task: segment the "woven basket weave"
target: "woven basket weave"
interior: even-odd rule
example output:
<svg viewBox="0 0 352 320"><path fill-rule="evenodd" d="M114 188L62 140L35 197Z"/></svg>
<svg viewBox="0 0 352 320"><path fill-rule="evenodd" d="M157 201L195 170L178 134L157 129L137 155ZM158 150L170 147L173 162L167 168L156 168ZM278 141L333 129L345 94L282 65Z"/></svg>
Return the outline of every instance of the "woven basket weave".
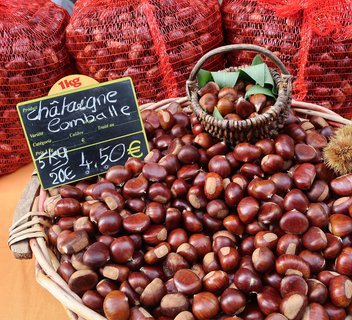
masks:
<svg viewBox="0 0 352 320"><path fill-rule="evenodd" d="M191 102L191 107L194 113L205 128L212 136L225 141L233 145L246 141L252 142L264 138L270 138L275 137L283 126L288 115L292 99L292 77L287 70L283 63L270 51L259 46L243 44L224 46L213 50L202 57L194 67L186 84L186 88L188 97ZM202 66L207 60L216 55L240 50L254 51L264 55L270 59L280 70L281 74L271 68L270 70L278 90L278 97L274 105L268 111L253 118L239 121L231 120L221 120L209 114L203 110L199 103L199 97L198 93L199 89L196 77ZM232 67L223 71L236 71L236 68Z"/></svg>

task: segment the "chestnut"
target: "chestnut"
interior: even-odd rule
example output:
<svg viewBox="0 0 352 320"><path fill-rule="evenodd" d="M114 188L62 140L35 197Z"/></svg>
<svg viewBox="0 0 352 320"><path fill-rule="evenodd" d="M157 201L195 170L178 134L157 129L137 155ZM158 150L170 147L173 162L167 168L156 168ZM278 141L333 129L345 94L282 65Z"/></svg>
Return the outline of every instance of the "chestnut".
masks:
<svg viewBox="0 0 352 320"><path fill-rule="evenodd" d="M141 294L140 298L140 302L144 305L149 307L153 307L158 305L163 297L166 293L166 288L163 282L160 278L155 278L146 286Z"/></svg>
<svg viewBox="0 0 352 320"><path fill-rule="evenodd" d="M265 247L259 247L253 252L252 257L253 266L257 272L262 273L270 272L274 268L275 262L275 257L271 250L269 248Z"/></svg>
<svg viewBox="0 0 352 320"><path fill-rule="evenodd" d="M98 281L98 275L94 272L91 270L78 270L73 273L70 277L68 283L69 286L72 291L78 294L82 294L86 291L94 288Z"/></svg>
<svg viewBox="0 0 352 320"><path fill-rule="evenodd" d="M219 111L222 116L226 116L227 114L232 113L235 111L235 106L233 102L230 100L226 98L228 97L222 97L224 98L220 98L217 103L217 107Z"/></svg>
<svg viewBox="0 0 352 320"><path fill-rule="evenodd" d="M307 280L308 288L308 299L310 303L314 303L314 302L318 303L322 305L327 301L328 297L328 290L326 286L320 281L316 279L309 279Z"/></svg>
<svg viewBox="0 0 352 320"><path fill-rule="evenodd" d="M189 302L188 300L183 294L179 293L170 293L172 294L168 294L164 295L160 303L160 305L161 313L166 316L171 318L175 318L178 314L189 309Z"/></svg>
<svg viewBox="0 0 352 320"><path fill-rule="evenodd" d="M224 199L226 204L230 207L236 206L243 197L243 190L238 184L234 182L230 182L225 188L224 195L225 198Z"/></svg>
<svg viewBox="0 0 352 320"><path fill-rule="evenodd" d="M128 299L125 294L120 291L116 290L115 290L113 291L112 291L105 297L103 305L104 313L106 316L108 320L128 320L130 315L130 310L128 302Z"/></svg>
<svg viewBox="0 0 352 320"><path fill-rule="evenodd" d="M257 200L253 197L249 196L242 199L238 204L237 209L238 215L242 222L247 223L245 224L252 222L255 218L259 210L259 204Z"/></svg>
<svg viewBox="0 0 352 320"><path fill-rule="evenodd" d="M310 277L310 268L308 263L301 258L301 257L289 254L283 254L278 257L275 262L276 267L276 271L280 274L286 275L291 274L295 274L300 275L307 279L308 278Z"/></svg>
<svg viewBox="0 0 352 320"><path fill-rule="evenodd" d="M346 307L351 303L352 297L352 282L348 277L343 275L339 275L331 279L329 283L329 295L332 302L335 306L340 307Z"/></svg>
<svg viewBox="0 0 352 320"><path fill-rule="evenodd" d="M191 264L193 264L197 261L198 257L198 255L197 251L194 246L188 243L183 243L178 247L176 252L184 258Z"/></svg>
<svg viewBox="0 0 352 320"><path fill-rule="evenodd" d="M226 272L225 272L221 270L216 270L210 272L204 276L202 280L203 286L205 290L213 293L219 295L223 290L229 286L229 278Z"/></svg>
<svg viewBox="0 0 352 320"><path fill-rule="evenodd" d="M253 162L258 159L261 155L261 149L257 146L244 142L236 145L233 151L234 156L237 161L244 162Z"/></svg>
<svg viewBox="0 0 352 320"><path fill-rule="evenodd" d="M301 250L301 241L300 237L296 235L286 234L285 234L278 240L276 250L278 255L289 254L293 255L297 255Z"/></svg>
<svg viewBox="0 0 352 320"><path fill-rule="evenodd" d="M255 106L251 103L242 97L239 97L236 102L235 109L236 114L237 114L242 118L244 119L249 117L252 113L256 111Z"/></svg>
<svg viewBox="0 0 352 320"><path fill-rule="evenodd" d="M277 290L272 287L268 286L264 286L261 291L262 292L258 293L257 298L258 305L261 311L266 315L272 314L273 313L279 311L279 308L281 300L280 294L277 291Z"/></svg>
<svg viewBox="0 0 352 320"><path fill-rule="evenodd" d="M312 185L316 175L316 170L314 165L310 163L304 163L300 165L294 170L293 177L293 179L296 186L298 188L302 190L306 190L310 189Z"/></svg>
<svg viewBox="0 0 352 320"><path fill-rule="evenodd" d="M208 203L206 206L206 210L209 215L214 218L221 219L225 218L228 215L229 211L228 207L227 206L223 200L217 199L209 202Z"/></svg>
<svg viewBox="0 0 352 320"><path fill-rule="evenodd" d="M304 314L302 319L309 320L319 319L324 320L328 320L330 319L328 315L323 306L317 303L310 303L305 310Z"/></svg>
<svg viewBox="0 0 352 320"><path fill-rule="evenodd" d="M225 217L223 221L223 224L226 229L232 233L236 235L242 235L244 231L244 225L237 215L230 215L226 217Z"/></svg>
<svg viewBox="0 0 352 320"><path fill-rule="evenodd" d="M262 282L259 276L254 272L246 268L241 268L236 271L236 272L233 279L234 283L238 289L245 293L256 292L260 292L260 291L262 287Z"/></svg>
<svg viewBox="0 0 352 320"><path fill-rule="evenodd" d="M152 182L159 182L165 180L167 173L166 169L162 165L155 163L146 163L143 167L142 172L145 178Z"/></svg>
<svg viewBox="0 0 352 320"><path fill-rule="evenodd" d="M332 214L329 218L329 229L332 234L336 236L340 236L341 237L349 235L352 231L352 220L350 217L343 214Z"/></svg>
<svg viewBox="0 0 352 320"><path fill-rule="evenodd" d="M276 192L276 187L274 183L270 180L263 180L259 178L255 178L249 183L248 188L247 190L249 195L255 198L255 199L262 200L270 199Z"/></svg>
<svg viewBox="0 0 352 320"><path fill-rule="evenodd" d="M346 320L346 316L347 316L345 309L341 307L337 307L331 303L329 302L327 302L324 306L324 308L327 313L329 317L329 319Z"/></svg>
<svg viewBox="0 0 352 320"><path fill-rule="evenodd" d="M352 275L352 267L351 269L352 263L352 248L348 247L344 248L343 248L341 252L337 257L335 261L336 271L341 274L345 275L350 276Z"/></svg>
<svg viewBox="0 0 352 320"><path fill-rule="evenodd" d="M104 235L113 235L119 232L122 226L122 219L120 214L116 212L111 210L108 210L101 214L98 221L98 228L100 232Z"/></svg>
<svg viewBox="0 0 352 320"><path fill-rule="evenodd" d="M236 289L232 288L227 288L222 293L220 298L220 302L221 310L225 313L229 315L237 314L241 313L244 309L246 304L246 296L240 291Z"/></svg>
<svg viewBox="0 0 352 320"><path fill-rule="evenodd" d="M150 225L150 218L147 214L140 212L124 218L122 222L123 227L127 232L132 233L142 233L147 230Z"/></svg>
<svg viewBox="0 0 352 320"><path fill-rule="evenodd" d="M74 231L72 232L68 230L64 230L58 235L57 240L57 247L58 251L62 254L71 254L76 253L82 250L88 246L89 242L89 240L87 232L83 230L81 231Z"/></svg>
<svg viewBox="0 0 352 320"><path fill-rule="evenodd" d="M75 269L69 261L63 261L59 266L57 270L57 272L61 277L62 278L67 282L69 281L69 279L74 272L76 271Z"/></svg>
<svg viewBox="0 0 352 320"><path fill-rule="evenodd" d="M181 269L185 269L189 268L189 265L187 261L180 255L176 253L172 252L170 252L167 256L165 260L163 262L163 270L164 274L167 278L171 278L175 273L176 272Z"/></svg>
<svg viewBox="0 0 352 320"><path fill-rule="evenodd" d="M89 246L88 246L87 250L84 252L83 259L83 263L89 267L93 269L98 268L104 265L110 258L110 254L109 249L104 243L100 242L96 242Z"/></svg>
<svg viewBox="0 0 352 320"><path fill-rule="evenodd" d="M205 177L204 193L208 200L213 200L218 198L221 194L223 190L223 180L222 178L219 174L212 172L207 174Z"/></svg>
<svg viewBox="0 0 352 320"><path fill-rule="evenodd" d="M307 297L301 294L295 292L291 292L286 295L282 300L280 304L280 312L284 315L290 320L296 320L301 319L304 313L305 309L307 305Z"/></svg>
<svg viewBox="0 0 352 320"><path fill-rule="evenodd" d="M144 256L144 259L147 264L154 264L162 260L171 252L171 248L169 244L166 242L161 242L155 247L146 252Z"/></svg>
<svg viewBox="0 0 352 320"><path fill-rule="evenodd" d="M303 213L309 208L309 201L306 195L299 189L292 189L285 195L284 200L284 207L286 211L289 211L295 209Z"/></svg>
<svg viewBox="0 0 352 320"><path fill-rule="evenodd" d="M308 219L311 226L314 226L319 228L323 228L329 225L329 214L326 210L324 204L325 203L311 203L309 206L308 210L306 211L306 215Z"/></svg>
<svg viewBox="0 0 352 320"><path fill-rule="evenodd" d="M276 154L281 156L284 160L289 160L293 158L294 154L294 141L290 136L283 134L279 134L275 140L275 148Z"/></svg>
<svg viewBox="0 0 352 320"><path fill-rule="evenodd" d="M195 146L191 145L183 145L177 155L178 159L184 164L190 164L194 163L198 161L200 156L198 149Z"/></svg>
<svg viewBox="0 0 352 320"><path fill-rule="evenodd" d="M306 248L311 251L319 251L324 249L327 245L327 238L325 234L320 228L316 227L312 226L314 227L309 228L302 238L302 242L305 248Z"/></svg>
<svg viewBox="0 0 352 320"><path fill-rule="evenodd" d="M260 206L258 214L258 221L263 224L266 225L272 225L278 221L279 221L282 215L282 210L279 205L273 202L265 202Z"/></svg>
<svg viewBox="0 0 352 320"><path fill-rule="evenodd" d="M278 172L282 170L284 166L284 159L279 155L273 154L269 154L262 158L261 163L261 167L263 171L267 174L273 174Z"/></svg>
<svg viewBox="0 0 352 320"><path fill-rule="evenodd" d="M174 276L174 283L177 290L179 292L186 295L193 295L201 291L202 285L201 281L197 275L191 270L187 269L181 269L176 272Z"/></svg>
<svg viewBox="0 0 352 320"><path fill-rule="evenodd" d="M220 307L219 302L216 296L210 292L201 292L194 295L193 300L192 308L192 312L197 319L202 320L208 320L215 319L219 311Z"/></svg>
<svg viewBox="0 0 352 320"><path fill-rule="evenodd" d="M199 257L204 257L205 255L206 254L211 251L211 244L209 236L207 236L203 234L199 234L195 233L196 234L192 234L189 238L189 244L193 246L196 250Z"/></svg>
<svg viewBox="0 0 352 320"><path fill-rule="evenodd" d="M231 167L229 162L228 161L225 156L215 155L217 156L212 157L209 162L208 164L208 168L210 172L214 172L218 174L224 178L230 175L231 171Z"/></svg>
<svg viewBox="0 0 352 320"><path fill-rule="evenodd" d="M236 248L232 247L226 247L224 246L218 250L218 257L222 270L227 271L225 272L234 271L237 266L239 262L240 258L239 254Z"/></svg>
<svg viewBox="0 0 352 320"><path fill-rule="evenodd" d="M352 196L352 174L347 174L336 178L330 182L330 185L331 189L336 195L341 196Z"/></svg>
<svg viewBox="0 0 352 320"><path fill-rule="evenodd" d="M307 295L308 291L308 285L306 281L300 276L295 274L290 274L292 275L288 275L283 278L280 284L280 293L282 297L285 297L288 293L293 292L297 292L305 296Z"/></svg>
<svg viewBox="0 0 352 320"><path fill-rule="evenodd" d="M307 230L309 226L309 222L306 216L300 212L296 210L292 210L287 212L281 217L280 222L280 228L288 233L293 234L303 234Z"/></svg>
<svg viewBox="0 0 352 320"><path fill-rule="evenodd" d="M132 171L128 166L126 167L121 165L117 165L108 169L107 173L106 174L106 179L117 185L123 184L127 181L132 178Z"/></svg>
<svg viewBox="0 0 352 320"><path fill-rule="evenodd" d="M58 217L62 217L75 216L80 214L81 212L81 207L80 203L77 199L73 198L61 198L56 204L54 211L54 215Z"/></svg>
<svg viewBox="0 0 352 320"><path fill-rule="evenodd" d="M255 249L254 242L254 238L253 236L249 236L245 238L244 238L240 244L239 248L242 255L251 254L252 254Z"/></svg>
<svg viewBox="0 0 352 320"><path fill-rule="evenodd" d="M278 237L275 233L268 231L259 231L254 237L254 244L255 248L263 247L267 247L271 250L273 250L276 246L278 242Z"/></svg>
<svg viewBox="0 0 352 320"><path fill-rule="evenodd" d="M117 238L111 243L110 248L112 260L117 263L125 263L131 259L133 255L135 249L135 245L131 238L127 236L122 236Z"/></svg>
<svg viewBox="0 0 352 320"><path fill-rule="evenodd" d="M105 277L112 280L117 280L121 282L127 280L128 275L130 271L128 267L123 265L111 264L109 263L100 268L100 273Z"/></svg>

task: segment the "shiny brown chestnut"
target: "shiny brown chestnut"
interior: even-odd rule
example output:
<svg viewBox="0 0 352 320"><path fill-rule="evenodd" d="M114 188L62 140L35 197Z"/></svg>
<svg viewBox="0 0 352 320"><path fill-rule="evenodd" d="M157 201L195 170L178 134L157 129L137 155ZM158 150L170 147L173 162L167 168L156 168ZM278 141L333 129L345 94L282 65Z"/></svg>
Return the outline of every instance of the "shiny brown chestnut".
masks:
<svg viewBox="0 0 352 320"><path fill-rule="evenodd" d="M246 268L241 268L236 271L236 272L233 279L234 283L238 289L245 293L256 292L260 292L260 291L262 287L262 282L259 276L254 272Z"/></svg>
<svg viewBox="0 0 352 320"><path fill-rule="evenodd" d="M296 320L301 319L304 313L305 309L307 305L307 297L301 294L294 292L290 292L292 293L287 294L282 300L280 304L280 312L284 315L290 320Z"/></svg>
<svg viewBox="0 0 352 320"><path fill-rule="evenodd" d="M201 292L194 295L192 307L192 312L196 317L197 319L201 320L205 320L214 319L218 313L220 308L220 305L218 300L216 296L210 292Z"/></svg>
<svg viewBox="0 0 352 320"><path fill-rule="evenodd" d="M128 302L128 299L125 294L120 291L116 290L115 290L113 291L112 291L105 297L103 305L104 313L109 320L129 320L130 310Z"/></svg>
<svg viewBox="0 0 352 320"><path fill-rule="evenodd" d="M318 303L322 305L327 301L328 297L328 290L326 286L320 281L316 279L309 279L307 280L308 288L308 299L310 303Z"/></svg>
<svg viewBox="0 0 352 320"><path fill-rule="evenodd" d="M261 291L257 296L257 302L260 309L265 315L268 315L273 313L279 311L279 308L281 299L280 295L277 290L272 287L268 286L264 286Z"/></svg>
<svg viewBox="0 0 352 320"><path fill-rule="evenodd" d="M243 311L246 304L246 296L240 291L236 289L232 288L227 288L222 293L220 298L220 302L221 310L225 313L229 315L238 314L242 312Z"/></svg>

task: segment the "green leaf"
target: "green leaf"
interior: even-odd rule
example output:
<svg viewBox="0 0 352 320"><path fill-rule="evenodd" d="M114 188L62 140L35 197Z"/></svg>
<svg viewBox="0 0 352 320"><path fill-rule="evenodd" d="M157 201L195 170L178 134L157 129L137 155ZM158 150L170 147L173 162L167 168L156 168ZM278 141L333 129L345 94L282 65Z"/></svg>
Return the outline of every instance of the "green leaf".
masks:
<svg viewBox="0 0 352 320"><path fill-rule="evenodd" d="M256 65L264 63L264 61L262 59L259 55L256 55L253 60L252 63L252 65Z"/></svg>
<svg viewBox="0 0 352 320"><path fill-rule="evenodd" d="M255 65L247 67L242 68L241 67L240 72L243 73L253 80L256 83L254 84L258 84L263 87L264 87L265 81L265 64L263 63L261 64Z"/></svg>
<svg viewBox="0 0 352 320"><path fill-rule="evenodd" d="M252 87L246 92L245 97L246 99L251 96L257 94L263 94L267 96L269 96L275 99L276 97L272 92L270 89L257 85L255 85Z"/></svg>
<svg viewBox="0 0 352 320"><path fill-rule="evenodd" d="M201 88L207 83L212 80L212 76L211 72L210 72L206 70L202 69L198 72L197 76L198 84L199 88Z"/></svg>
<svg viewBox="0 0 352 320"><path fill-rule="evenodd" d="M224 119L223 116L222 116L216 106L213 113L213 115L214 117L220 120L223 120Z"/></svg>
<svg viewBox="0 0 352 320"><path fill-rule="evenodd" d="M239 72L225 72L222 71L218 72L212 72L211 74L214 80L219 86L220 88L227 87L233 87L236 83L239 77Z"/></svg>
<svg viewBox="0 0 352 320"><path fill-rule="evenodd" d="M273 88L275 87L273 78L272 77L270 70L266 64L264 64L265 68L264 66L265 79L264 82L269 85Z"/></svg>

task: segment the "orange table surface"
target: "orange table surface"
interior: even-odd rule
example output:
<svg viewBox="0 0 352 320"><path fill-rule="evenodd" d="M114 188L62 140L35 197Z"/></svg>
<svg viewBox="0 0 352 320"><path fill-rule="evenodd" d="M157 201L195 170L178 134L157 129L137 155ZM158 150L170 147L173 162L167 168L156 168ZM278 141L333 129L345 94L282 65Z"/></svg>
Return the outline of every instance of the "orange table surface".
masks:
<svg viewBox="0 0 352 320"><path fill-rule="evenodd" d="M33 171L33 165L29 164L13 173L4 176L0 176L0 275L0 320L66 320L68 317L62 305L48 292L39 285L35 279L35 260L19 260L15 259L7 244L8 234L8 230L12 223L14 212L23 190L29 179Z"/></svg>

